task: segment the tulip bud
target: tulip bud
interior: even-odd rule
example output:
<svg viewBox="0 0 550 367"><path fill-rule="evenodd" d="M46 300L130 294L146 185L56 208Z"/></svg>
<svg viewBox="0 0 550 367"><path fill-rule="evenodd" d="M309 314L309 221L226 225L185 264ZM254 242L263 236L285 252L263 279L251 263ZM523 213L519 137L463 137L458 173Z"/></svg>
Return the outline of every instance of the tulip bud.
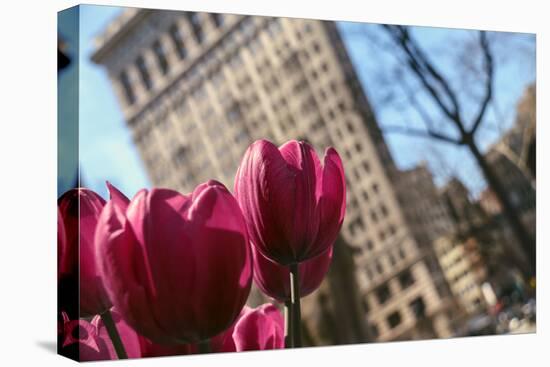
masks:
<svg viewBox="0 0 550 367"><path fill-rule="evenodd" d="M212 350L215 352L234 352L259 350L280 349L284 348L284 320L280 311L273 304L264 304L254 309L247 306L244 307L238 319L235 324L223 333L212 339Z"/></svg>
<svg viewBox="0 0 550 367"><path fill-rule="evenodd" d="M267 295L280 302L290 301L291 295L289 279L290 275L289 267L280 265L268 259L253 247L254 282ZM333 247L333 245L323 253L309 260L299 263L298 268L300 297L304 297L310 294L318 288L323 280L329 268L332 259Z"/></svg>
<svg viewBox="0 0 550 367"><path fill-rule="evenodd" d="M70 279L76 280L79 291L80 317L86 317L102 313L110 308L111 304L104 289L102 280L99 275L95 260L94 235L98 219L105 204L104 199L94 192L84 188L68 190L58 199L58 207L66 234L66 244L60 254L59 265L59 276L61 280ZM72 282L63 282L70 285Z"/></svg>
<svg viewBox="0 0 550 367"><path fill-rule="evenodd" d="M278 148L269 141L259 140L252 144L245 153L235 179L235 194L243 212L252 243L266 257L282 265L297 263L316 257L327 250L335 241L344 218L346 201L346 189L343 165L337 152L332 147L326 150L323 167L313 148L305 142L290 141Z"/></svg>
<svg viewBox="0 0 550 367"><path fill-rule="evenodd" d="M218 334L232 324L239 314L249 294L252 278L251 253L243 217L237 202L223 185L213 180L198 186L191 195L183 195L175 191L166 189L141 190L131 201L126 209L112 200L106 206L99 220L95 240L98 255L97 262L111 300L126 322L139 333L156 343L167 344L199 342Z"/></svg>

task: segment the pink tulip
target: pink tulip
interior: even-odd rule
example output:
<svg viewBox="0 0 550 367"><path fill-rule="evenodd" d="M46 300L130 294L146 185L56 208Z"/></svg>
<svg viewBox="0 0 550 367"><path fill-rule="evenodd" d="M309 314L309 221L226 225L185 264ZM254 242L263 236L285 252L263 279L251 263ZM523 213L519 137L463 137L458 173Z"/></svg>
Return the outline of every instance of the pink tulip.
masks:
<svg viewBox="0 0 550 367"><path fill-rule="evenodd" d="M59 281L61 270L61 262L64 257L64 254L66 250L67 244L66 234L65 229L63 218L58 207L57 212L57 221L58 225L57 230L58 241L57 242L57 271L58 279Z"/></svg>
<svg viewBox="0 0 550 367"><path fill-rule="evenodd" d="M82 319L78 320L70 320L67 314L63 312L63 325L61 330L60 349L60 354L81 361L117 360L118 359L115 349L108 334L107 330L100 317L96 315L90 322ZM123 343L126 352L129 358L140 358L145 356L142 350L142 340L145 340L123 321L119 313L113 307L111 314L116 327Z"/></svg>
<svg viewBox="0 0 550 367"><path fill-rule="evenodd" d="M282 314L276 307L271 304L265 304L254 309L245 306L236 322L230 328L220 335L212 339L212 350L215 352L234 352L259 350L280 349L284 348L284 320Z"/></svg>
<svg viewBox="0 0 550 367"><path fill-rule="evenodd" d="M282 266L266 258L257 250L253 247L254 280L256 284L264 293L280 302L285 302L290 300L291 296L289 279L290 279L289 268L286 266ZM304 297L310 294L318 288L323 280L329 268L332 259L333 245L327 251L309 260L299 263L298 268L300 297Z"/></svg>
<svg viewBox="0 0 550 367"><path fill-rule="evenodd" d="M252 242L263 255L280 264L287 265L304 261L315 257L326 251L335 241L343 221L345 212L346 192L344 169L338 153L331 147L326 150L323 167L313 148L305 142L290 141L278 148L269 141L259 140L252 144L245 153L235 179L235 194L243 213Z"/></svg>
<svg viewBox="0 0 550 367"><path fill-rule="evenodd" d="M86 317L102 313L111 307L111 303L106 293L95 261L94 234L99 216L105 204L105 200L91 190L83 188L68 190L58 199L58 205L66 235L66 244L59 261L59 273L61 278L77 279L79 289L80 317Z"/></svg>
<svg viewBox="0 0 550 367"><path fill-rule="evenodd" d="M106 206L99 220L95 240L98 255L97 262L111 300L126 322L139 333L157 343L164 344L192 343L204 340L218 334L232 324L239 314L249 294L252 278L251 253L243 217L237 202L223 185L213 180L198 186L191 195L183 195L168 189L141 190L132 200L126 209L113 199Z"/></svg>
<svg viewBox="0 0 550 367"><path fill-rule="evenodd" d="M65 313L64 317L65 319L63 327L59 349L60 354L78 361L96 361L117 359L116 355L108 337L99 335L97 327L92 323L85 320L69 320Z"/></svg>

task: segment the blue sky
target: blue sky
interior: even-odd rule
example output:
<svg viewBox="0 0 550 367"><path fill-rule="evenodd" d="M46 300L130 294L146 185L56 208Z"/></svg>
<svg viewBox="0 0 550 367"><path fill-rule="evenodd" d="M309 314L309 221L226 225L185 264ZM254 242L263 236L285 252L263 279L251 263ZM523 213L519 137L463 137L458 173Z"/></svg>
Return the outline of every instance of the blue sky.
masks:
<svg viewBox="0 0 550 367"><path fill-rule="evenodd" d="M104 69L90 61L90 56L93 50L93 37L102 31L112 18L119 13L120 8L105 6L82 6L80 42L82 49L80 60L81 81L80 86L80 152L81 178L86 186L106 197L105 180L109 180L129 196L134 195L141 187L149 187L150 183L134 146ZM475 194L485 186L478 170L469 153L457 147L424 139L392 134L384 134L392 155L399 168L409 168L423 161L427 162L439 185L451 175L458 175ZM514 117L515 106L525 87L535 79L534 52L534 36L525 35L526 51L515 59L507 60L504 67L496 71L497 109L490 109L488 125L479 134L478 141L482 147L486 147L497 139L503 129L510 126ZM390 64L390 57L375 47L368 44L354 33L361 25L357 23L339 23L340 28L350 55L373 107L380 125L403 123L403 116L409 117L410 111L397 109L391 105L382 108L380 102L384 97L383 88L377 88L382 68ZM448 42L458 42L472 36L472 32L430 28L416 28L414 33L427 50L443 56L435 58L444 73L456 67L445 53L437 53Z"/></svg>
<svg viewBox="0 0 550 367"><path fill-rule="evenodd" d="M81 6L82 10L80 16L81 24L80 43L82 50L80 57L80 73L81 77L80 90L80 156L81 178L83 185L92 189L105 197L108 196L104 181L108 180L130 197L143 187L149 187L150 183L136 148L133 144L130 133L125 124L117 99L111 86L104 68L93 63L89 58L94 50L93 38L102 31L112 18L120 12L120 8L105 6Z"/></svg>

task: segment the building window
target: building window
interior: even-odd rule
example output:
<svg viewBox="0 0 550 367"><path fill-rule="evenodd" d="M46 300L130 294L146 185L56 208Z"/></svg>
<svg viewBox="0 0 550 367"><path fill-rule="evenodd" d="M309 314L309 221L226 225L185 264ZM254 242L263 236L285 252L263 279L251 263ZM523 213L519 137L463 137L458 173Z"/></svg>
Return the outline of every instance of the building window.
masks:
<svg viewBox="0 0 550 367"><path fill-rule="evenodd" d="M388 215L388 211L387 207L383 204L381 204L380 209L382 216L385 217Z"/></svg>
<svg viewBox="0 0 550 367"><path fill-rule="evenodd" d="M141 79L146 89L149 90L152 88L152 81L149 74L144 58L141 56L139 56L136 61L136 65L138 69Z"/></svg>
<svg viewBox="0 0 550 367"><path fill-rule="evenodd" d="M350 223L349 228L351 235L354 236L356 235L357 231L361 231L362 232L365 228L363 220L361 217L357 217L355 220Z"/></svg>
<svg viewBox="0 0 550 367"><path fill-rule="evenodd" d="M167 73L169 69L169 65L167 61L166 54L163 46L159 40L156 40L153 44L153 50L158 64L161 71L163 75Z"/></svg>
<svg viewBox="0 0 550 367"><path fill-rule="evenodd" d="M400 248L399 246L398 253L401 259L405 259L406 255L404 250L401 246Z"/></svg>
<svg viewBox="0 0 550 367"><path fill-rule="evenodd" d="M368 161L364 160L362 163L364 169L366 173L369 173L370 171L370 166Z"/></svg>
<svg viewBox="0 0 550 367"><path fill-rule="evenodd" d="M281 24L280 24L278 19L277 18L273 18L267 29L271 37L275 37L281 30Z"/></svg>
<svg viewBox="0 0 550 367"><path fill-rule="evenodd" d="M369 239L366 244L366 246L368 250L372 250L374 247L373 241Z"/></svg>
<svg viewBox="0 0 550 367"><path fill-rule="evenodd" d="M241 111L238 104L234 103L227 111L227 118L230 124L234 124L235 122L240 120L242 118Z"/></svg>
<svg viewBox="0 0 550 367"><path fill-rule="evenodd" d="M192 30L197 43L201 44L204 40L204 35L200 21L200 18L198 13L194 12L186 12L187 18L191 25Z"/></svg>
<svg viewBox="0 0 550 367"><path fill-rule="evenodd" d="M320 45L316 42L314 42L312 48L313 46L313 50L317 53L321 52L320 51Z"/></svg>
<svg viewBox="0 0 550 367"><path fill-rule="evenodd" d="M387 317L387 321L390 328L392 329L396 327L400 324L402 320L399 311L395 311Z"/></svg>
<svg viewBox="0 0 550 367"><path fill-rule="evenodd" d="M376 324L370 324L369 327L369 331L370 337L372 337L374 339L378 337L379 336L379 332L378 328Z"/></svg>
<svg viewBox="0 0 550 367"><path fill-rule="evenodd" d="M373 210L372 209L370 213L371 217L371 219L375 224L378 220L378 217L376 212Z"/></svg>
<svg viewBox="0 0 550 367"><path fill-rule="evenodd" d="M369 303L367 298L363 298L362 303L364 312L367 313L370 311Z"/></svg>
<svg viewBox="0 0 550 367"><path fill-rule="evenodd" d="M376 272L377 270L378 274L382 274L383 273L383 269L381 263L377 260L375 264Z"/></svg>
<svg viewBox="0 0 550 367"><path fill-rule="evenodd" d="M354 132L354 128L351 121L347 121L346 125L349 132L352 133Z"/></svg>
<svg viewBox="0 0 550 367"><path fill-rule="evenodd" d="M418 297L413 301L409 304L409 306L413 314L415 315L416 319L421 319L423 318L427 315L425 314L426 310L425 304L422 297Z"/></svg>
<svg viewBox="0 0 550 367"><path fill-rule="evenodd" d="M399 280L400 285L402 289L405 289L412 285L414 283L414 279L409 269L407 269L400 274L398 278Z"/></svg>
<svg viewBox="0 0 550 367"><path fill-rule="evenodd" d="M183 43L183 38L179 29L177 25L175 24L174 24L170 27L169 32L170 36L175 47L179 58L184 59L187 55L187 53L184 42Z"/></svg>
<svg viewBox="0 0 550 367"><path fill-rule="evenodd" d="M122 71L119 78L121 84L123 88L127 103L131 106L135 101L135 95L132 88L129 78L126 72Z"/></svg>
<svg viewBox="0 0 550 367"><path fill-rule="evenodd" d="M379 304L384 304L390 297L390 291L387 285L385 284L384 284L376 290L376 294Z"/></svg>
<svg viewBox="0 0 550 367"><path fill-rule="evenodd" d="M212 13L210 16L215 26L219 28L220 27L222 26L224 22L224 18L223 14Z"/></svg>
<svg viewBox="0 0 550 367"><path fill-rule="evenodd" d="M180 165L184 163L185 162L188 151L187 147L181 146L176 150L175 155L175 159L176 163Z"/></svg>

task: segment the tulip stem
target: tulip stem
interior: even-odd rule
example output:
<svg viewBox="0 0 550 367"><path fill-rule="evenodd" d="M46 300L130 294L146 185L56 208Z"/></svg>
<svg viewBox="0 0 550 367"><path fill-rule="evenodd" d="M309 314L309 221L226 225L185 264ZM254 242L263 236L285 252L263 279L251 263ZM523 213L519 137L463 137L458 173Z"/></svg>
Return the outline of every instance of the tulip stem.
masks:
<svg viewBox="0 0 550 367"><path fill-rule="evenodd" d="M291 321L290 322L293 348L297 348L302 346L301 335L301 320L300 299L299 278L298 263L292 263L289 267L290 271L291 307L290 317Z"/></svg>
<svg viewBox="0 0 550 367"><path fill-rule="evenodd" d="M118 359L126 359L128 358L119 334L117 330L111 314L110 310L108 310L103 313L100 316L106 328L115 350L118 357Z"/></svg>
<svg viewBox="0 0 550 367"><path fill-rule="evenodd" d="M211 353L210 339L208 339L198 342L198 346L199 354L206 354Z"/></svg>
<svg viewBox="0 0 550 367"><path fill-rule="evenodd" d="M291 321L292 316L292 307L290 299L285 301L284 310L284 320L285 344L285 348L293 348L293 337Z"/></svg>

